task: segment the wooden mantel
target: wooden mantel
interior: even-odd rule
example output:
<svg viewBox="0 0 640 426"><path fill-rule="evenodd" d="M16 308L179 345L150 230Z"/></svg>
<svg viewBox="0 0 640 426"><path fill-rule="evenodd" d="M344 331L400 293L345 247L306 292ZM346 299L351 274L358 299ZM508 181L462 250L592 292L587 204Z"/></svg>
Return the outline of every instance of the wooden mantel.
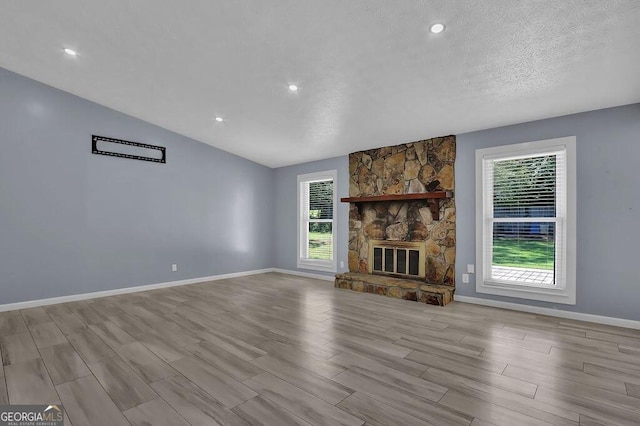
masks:
<svg viewBox="0 0 640 426"><path fill-rule="evenodd" d="M429 208L435 221L440 219L440 199L453 198L453 193L448 191L437 191L435 192L385 195L373 196L349 197L341 198L341 202L355 203L360 210L363 203L401 201L429 200Z"/></svg>

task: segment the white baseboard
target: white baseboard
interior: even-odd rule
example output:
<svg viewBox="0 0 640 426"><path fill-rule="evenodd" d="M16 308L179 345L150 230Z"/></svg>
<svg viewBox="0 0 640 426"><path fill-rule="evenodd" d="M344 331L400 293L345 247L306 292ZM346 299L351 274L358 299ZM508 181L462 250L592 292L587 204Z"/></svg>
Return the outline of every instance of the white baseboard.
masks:
<svg viewBox="0 0 640 426"><path fill-rule="evenodd" d="M121 288L117 289L80 294L36 300L0 305L0 312L15 310L68 302L98 298L117 295L146 291L156 289L185 285L232 278L259 274L273 272L273 267L264 269L225 274L175 281L132 287Z"/></svg>
<svg viewBox="0 0 640 426"><path fill-rule="evenodd" d="M569 311L546 308L515 303L505 302L489 299L479 298L466 296L454 295L454 300L461 302L488 306L513 310L537 314L570 319L601 324L634 329L640 329L640 321L631 320L597 315Z"/></svg>
<svg viewBox="0 0 640 426"><path fill-rule="evenodd" d="M21 302L0 305L0 312L15 310L104 297L152 290L219 280L275 272L333 282L335 277L278 268L266 268L264 269L247 271L161 283L103 291L80 294ZM454 295L454 300L459 302L475 304L557 317L596 323L634 329L640 329L640 321L560 310L539 307L527 305L459 295Z"/></svg>
<svg viewBox="0 0 640 426"><path fill-rule="evenodd" d="M281 269L277 268L273 268L271 272L277 272L285 274L293 275L310 278L333 282L336 278L333 276L328 276L319 274L309 273L292 270Z"/></svg>

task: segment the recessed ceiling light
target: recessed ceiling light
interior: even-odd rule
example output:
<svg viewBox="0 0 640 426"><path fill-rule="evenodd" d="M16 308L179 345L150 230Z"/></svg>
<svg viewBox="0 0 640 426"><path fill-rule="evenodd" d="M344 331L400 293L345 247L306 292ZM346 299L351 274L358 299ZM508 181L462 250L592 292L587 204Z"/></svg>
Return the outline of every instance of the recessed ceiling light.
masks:
<svg viewBox="0 0 640 426"><path fill-rule="evenodd" d="M72 49L68 48L64 48L64 52L68 55L73 56L77 56L77 52Z"/></svg>
<svg viewBox="0 0 640 426"><path fill-rule="evenodd" d="M437 34L438 34L444 31L445 27L443 24L439 23L434 23L436 24L431 25L430 30L432 33Z"/></svg>
<svg viewBox="0 0 640 426"><path fill-rule="evenodd" d="M298 91L298 86L294 84L291 84L288 86L289 90L293 92Z"/></svg>
<svg viewBox="0 0 640 426"><path fill-rule="evenodd" d="M222 122L224 121L223 118L218 116L219 117L215 117L215 120L218 122Z"/></svg>

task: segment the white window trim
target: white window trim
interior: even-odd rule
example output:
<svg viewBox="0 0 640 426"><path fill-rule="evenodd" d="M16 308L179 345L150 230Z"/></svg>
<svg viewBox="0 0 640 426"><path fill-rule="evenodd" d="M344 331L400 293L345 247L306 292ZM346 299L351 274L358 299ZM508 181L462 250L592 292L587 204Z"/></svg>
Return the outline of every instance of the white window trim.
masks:
<svg viewBox="0 0 640 426"><path fill-rule="evenodd" d="M476 150L476 263L477 267L476 286L476 292L481 293L549 302L576 305L576 153L576 138L574 136L540 141L522 143ZM484 165L484 159L529 155L555 150L566 150L566 219L563 227L565 247L565 262L562 274L565 278L563 283L555 288L548 288L518 284L498 283L487 280L484 237L487 231L485 217L486 210L484 191L485 186Z"/></svg>
<svg viewBox="0 0 640 426"><path fill-rule="evenodd" d="M298 175L297 184L297 267L303 269L308 269L329 272L337 272L337 243L336 239L337 233L337 170L330 170L328 171ZM302 256L306 246L302 241L302 237L307 233L303 229L305 224L304 215L304 201L302 195L303 184L316 181L333 179L333 207L332 238L333 246L332 250L333 256L332 260L309 259Z"/></svg>

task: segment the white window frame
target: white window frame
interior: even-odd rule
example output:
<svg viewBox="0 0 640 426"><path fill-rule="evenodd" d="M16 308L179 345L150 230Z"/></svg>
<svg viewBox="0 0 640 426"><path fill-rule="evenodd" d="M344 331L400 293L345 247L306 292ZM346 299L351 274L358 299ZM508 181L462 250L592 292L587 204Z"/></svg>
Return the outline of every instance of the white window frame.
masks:
<svg viewBox="0 0 640 426"><path fill-rule="evenodd" d="M297 201L298 209L297 220L298 224L297 229L297 268L316 270L328 272L337 272L337 243L336 239L337 235L337 170L330 170L328 171L298 175L297 180ZM332 250L333 260L312 259L308 258L308 227L309 219L307 216L308 212L305 208L304 189L304 185L314 182L329 180L330 178L333 182L333 219L327 221L332 221L332 239L333 245Z"/></svg>
<svg viewBox="0 0 640 426"><path fill-rule="evenodd" d="M476 150L476 261L477 267L476 292L481 293L556 303L575 305L576 301L576 137L572 136L562 138L522 143ZM558 215L556 233L561 244L556 244L557 250L564 250L559 258L564 260L556 265L556 284L552 287L492 280L489 276L492 253L487 252L485 241L492 237L493 229L493 199L492 189L488 187L487 178L485 174L485 162L489 161L558 152L564 151L566 160L565 171L566 189L556 203L565 202L564 206L557 206Z"/></svg>

